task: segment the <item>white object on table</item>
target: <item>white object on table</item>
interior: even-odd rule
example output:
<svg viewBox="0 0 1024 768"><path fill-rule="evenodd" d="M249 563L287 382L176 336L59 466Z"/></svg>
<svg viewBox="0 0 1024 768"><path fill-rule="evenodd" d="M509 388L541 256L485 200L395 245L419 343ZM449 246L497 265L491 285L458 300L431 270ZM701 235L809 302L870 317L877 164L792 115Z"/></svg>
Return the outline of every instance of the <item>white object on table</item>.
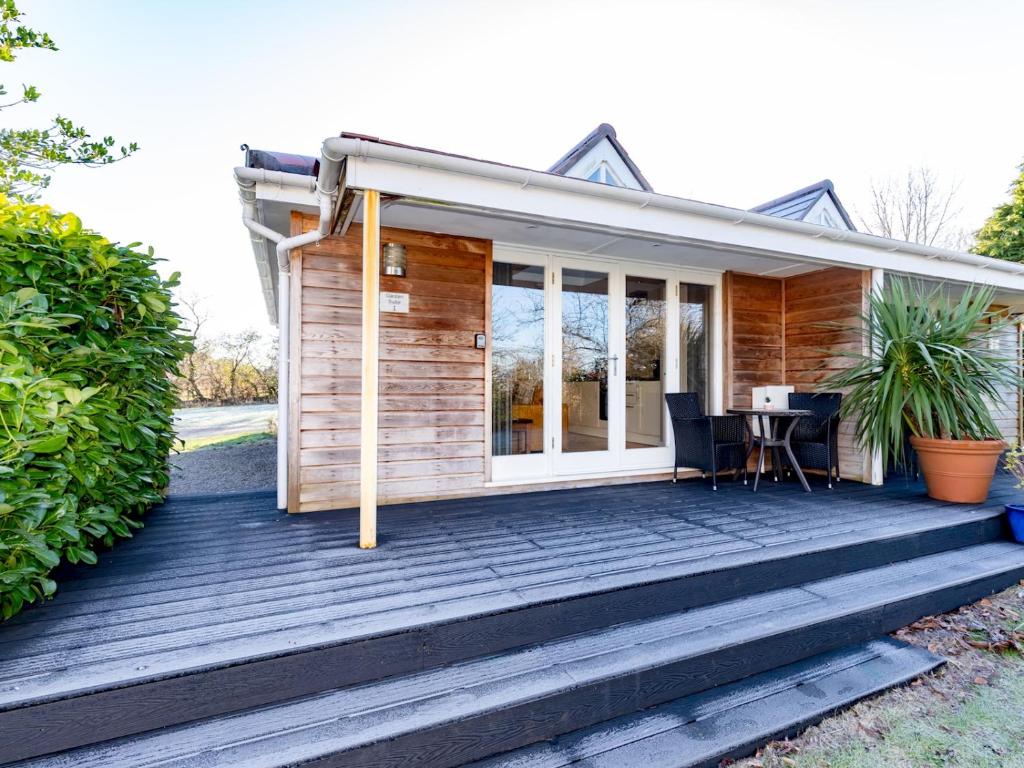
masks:
<svg viewBox="0 0 1024 768"><path fill-rule="evenodd" d="M752 407L768 410L784 410L789 408L788 394L795 391L795 387L791 385L771 385L752 388ZM760 437L760 419L752 419L752 429L755 436Z"/></svg>

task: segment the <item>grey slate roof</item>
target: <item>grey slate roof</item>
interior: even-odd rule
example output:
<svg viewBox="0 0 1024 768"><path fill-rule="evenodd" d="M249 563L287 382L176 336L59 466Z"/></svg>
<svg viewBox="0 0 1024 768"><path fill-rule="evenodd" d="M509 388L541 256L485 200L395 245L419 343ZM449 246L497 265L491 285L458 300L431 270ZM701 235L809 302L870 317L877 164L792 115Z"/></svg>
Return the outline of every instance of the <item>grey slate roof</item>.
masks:
<svg viewBox="0 0 1024 768"><path fill-rule="evenodd" d="M319 158L289 153L252 149L246 148L245 167L304 175L315 176L319 173Z"/></svg>
<svg viewBox="0 0 1024 768"><path fill-rule="evenodd" d="M857 231L850 217L835 192L833 182L827 178L821 181L783 196L754 207L750 209L751 211L784 218L802 221L818 201L825 195L829 195L844 222L851 231Z"/></svg>
<svg viewBox="0 0 1024 768"><path fill-rule="evenodd" d="M610 124L602 123L547 170L551 173L563 175L582 157L601 141L607 138L637 181L645 191L653 192L653 189L617 138L616 131Z"/></svg>

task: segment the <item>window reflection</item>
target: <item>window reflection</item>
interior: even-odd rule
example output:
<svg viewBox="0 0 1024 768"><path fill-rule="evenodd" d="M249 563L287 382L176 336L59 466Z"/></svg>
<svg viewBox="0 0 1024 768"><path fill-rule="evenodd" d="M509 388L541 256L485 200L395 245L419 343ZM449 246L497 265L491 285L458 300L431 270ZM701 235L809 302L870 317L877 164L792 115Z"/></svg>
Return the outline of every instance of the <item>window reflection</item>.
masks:
<svg viewBox="0 0 1024 768"><path fill-rule="evenodd" d="M608 366L609 362L608 329L608 275L604 273L572 269L562 269L562 389L563 393L562 452L604 451L608 449Z"/></svg>
<svg viewBox="0 0 1024 768"><path fill-rule="evenodd" d="M543 452L544 272L544 267L494 262L493 266L492 303L492 456L503 456Z"/></svg>
<svg viewBox="0 0 1024 768"><path fill-rule="evenodd" d="M662 362L664 358L666 321L666 281L657 279L627 276L625 307L626 339L626 377L625 402L626 448L640 448L664 445L664 385L662 373Z"/></svg>

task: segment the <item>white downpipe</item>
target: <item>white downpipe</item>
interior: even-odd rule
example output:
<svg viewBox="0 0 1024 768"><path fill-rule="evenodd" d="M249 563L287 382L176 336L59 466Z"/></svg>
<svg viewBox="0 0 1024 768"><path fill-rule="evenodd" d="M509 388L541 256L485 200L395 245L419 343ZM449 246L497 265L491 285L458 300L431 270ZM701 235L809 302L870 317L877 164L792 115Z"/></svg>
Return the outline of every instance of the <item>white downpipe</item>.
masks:
<svg viewBox="0 0 1024 768"><path fill-rule="evenodd" d="M289 313L290 291L290 272L280 270L278 286L278 321L279 335L278 368L277 438L276 447L277 466L276 473L277 508L286 511L288 504L288 448L289 380L290 362L289 347L290 330Z"/></svg>
<svg viewBox="0 0 1024 768"><path fill-rule="evenodd" d="M583 180L457 156L354 138L332 137L323 141L323 158L349 156L378 159L519 184L520 188L532 187L582 194L636 204L641 208L651 207L721 219L736 224L746 223L779 230L852 243L894 253L905 253L934 259L958 262L1005 273L1024 275L1024 265L992 258L907 242L897 241L858 232L836 230L828 231L819 225L654 193L594 183Z"/></svg>
<svg viewBox="0 0 1024 768"><path fill-rule="evenodd" d="M315 179L259 169L235 168L235 174L243 206L243 223L255 239L265 238L275 243L278 271L277 321L279 333L278 370L277 442L276 446L277 466L276 477L277 509L288 510L288 479L290 348L290 254L293 249L318 242L329 234L335 199L340 192L338 184L341 162L340 156L337 160L322 160L319 176ZM315 190L320 210L318 225L315 230L287 238L258 221L255 192L256 182L276 183Z"/></svg>

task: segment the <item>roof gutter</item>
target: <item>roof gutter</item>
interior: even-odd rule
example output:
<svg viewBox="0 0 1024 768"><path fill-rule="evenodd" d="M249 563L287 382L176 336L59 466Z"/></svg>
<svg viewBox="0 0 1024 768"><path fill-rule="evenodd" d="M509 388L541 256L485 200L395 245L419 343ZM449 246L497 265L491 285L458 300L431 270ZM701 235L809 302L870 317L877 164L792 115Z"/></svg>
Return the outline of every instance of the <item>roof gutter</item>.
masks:
<svg viewBox="0 0 1024 768"><path fill-rule="evenodd" d="M318 242L329 234L334 210L334 202L341 192L343 155L327 157L326 152L317 178L260 169L235 168L235 176L243 209L242 222L251 233L254 249L267 241L274 242L278 271L277 322L279 333L278 354L277 453L277 509L288 509L289 377L290 361L290 254L293 249ZM255 187L260 182L302 188L316 195L320 213L317 228L308 232L289 237L266 226L259 219Z"/></svg>
<svg viewBox="0 0 1024 768"><path fill-rule="evenodd" d="M511 166L349 137L331 137L323 142L323 158L351 156L383 160L447 171L518 184L521 188L534 187L563 192L582 194L634 204L641 208L650 207L725 220L734 224L747 224L813 237L842 241L886 252L910 254L931 259L960 262L984 269L1024 276L1024 265L972 254L908 242L898 241L858 232L835 230L814 224L649 192L593 183L583 180Z"/></svg>

